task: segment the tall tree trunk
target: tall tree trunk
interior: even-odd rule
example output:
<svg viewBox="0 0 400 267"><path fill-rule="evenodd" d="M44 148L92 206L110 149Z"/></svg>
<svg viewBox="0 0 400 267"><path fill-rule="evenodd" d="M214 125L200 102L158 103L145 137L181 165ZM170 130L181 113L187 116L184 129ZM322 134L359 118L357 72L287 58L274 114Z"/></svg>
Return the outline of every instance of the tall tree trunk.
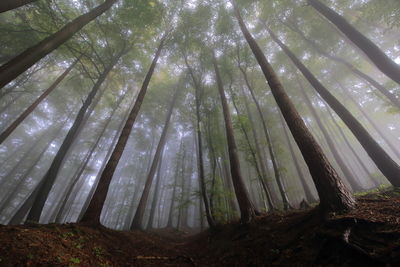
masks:
<svg viewBox="0 0 400 267"><path fill-rule="evenodd" d="M391 183L393 186L400 186L400 167L381 147L373 138L357 119L346 109L344 105L333 96L299 60L268 28L268 30L271 36L274 40L284 51L292 61L303 74L310 83L319 94L339 116L348 127L380 170Z"/></svg>
<svg viewBox="0 0 400 267"><path fill-rule="evenodd" d="M309 97L306 92L302 82L296 71L293 68L296 78L297 84L299 85L300 91L306 104L311 112L312 115L323 135L333 156L339 167L350 184L354 192L355 191L361 191L364 189L360 185L356 178L353 176L336 147L334 143L327 130L323 124Z"/></svg>
<svg viewBox="0 0 400 267"><path fill-rule="evenodd" d="M287 131L285 122L281 115L279 116L282 126L288 145L291 156L292 159L295 166L296 171L298 175L303 188L304 189L306 201L309 203L313 203L317 201L313 194L312 195L311 189L306 180L301 169L300 164L297 158L291 141L289 135L288 131Z"/></svg>
<svg viewBox="0 0 400 267"><path fill-rule="evenodd" d="M166 227L173 227L173 217L174 207L176 195L176 190L178 182L179 175L179 171L184 163L185 158L182 154L185 150L182 138L181 140L179 150L176 157L176 165L174 175L173 173L174 181L173 190L170 203L169 210L167 225ZM178 157L180 156L181 158Z"/></svg>
<svg viewBox="0 0 400 267"><path fill-rule="evenodd" d="M36 0L2 0L0 3L0 13L1 13L18 8L19 7L26 5L33 2L38 1Z"/></svg>
<svg viewBox="0 0 400 267"><path fill-rule="evenodd" d="M42 95L27 108L10 126L0 134L0 144L2 144L6 139L24 120L27 116L29 116L36 107L53 91L70 72L79 60L80 59L78 59L67 68L62 75L60 75L52 85L42 93Z"/></svg>
<svg viewBox="0 0 400 267"><path fill-rule="evenodd" d="M320 200L320 205L323 212L347 210L355 207L355 201L350 192L341 181L336 172L327 159L322 150L312 135L308 130L304 122L289 97L286 93L275 72L258 45L246 27L242 18L239 10L234 1L231 1L235 9L235 14L241 29L261 68L265 77L269 84L273 95L296 141L309 168L312 177L317 189Z"/></svg>
<svg viewBox="0 0 400 267"><path fill-rule="evenodd" d="M308 3L324 16L331 22L341 31L359 48L363 51L380 70L390 78L399 84L400 84L400 66L392 60L375 44L351 25L348 21L330 8L322 3L318 0L307 0Z"/></svg>
<svg viewBox="0 0 400 267"><path fill-rule="evenodd" d="M256 106L258 113L260 117L263 129L267 142L268 149L271 161L273 166L275 178L278 186L279 191L283 201L284 209L287 210L291 207L287 195L286 191L283 184L274 149L272 143L271 135L266 124L266 120L261 109L261 107L254 93L253 87L251 85L246 72L239 62L238 64L239 68L243 75L247 87Z"/></svg>
<svg viewBox="0 0 400 267"><path fill-rule="evenodd" d="M0 90L6 85L41 59L50 53L64 43L87 24L109 9L117 0L106 0L104 3L91 10L91 11L80 16L64 26L62 29L46 38L35 45L29 48L5 64L0 67Z"/></svg>
<svg viewBox="0 0 400 267"><path fill-rule="evenodd" d="M147 226L147 229L153 229L153 228L155 213L157 206L158 203L161 183L162 173L161 174L162 167L162 163L163 159L164 149L163 149L160 156L160 161L159 159L158 165L156 181L155 189L154 190L154 194L151 206L149 218Z"/></svg>
<svg viewBox="0 0 400 267"><path fill-rule="evenodd" d="M239 158L238 156L233 127L230 113L224 90L222 81L217 63L214 53L213 54L213 64L216 77L217 85L221 100L225 124L225 128L226 132L228 147L229 157L231 174L236 196L241 214L241 222L246 223L250 222L254 218L255 214L255 210L253 205L250 199L241 174Z"/></svg>
<svg viewBox="0 0 400 267"><path fill-rule="evenodd" d="M113 61L103 72L98 79L96 83L87 97L79 111L74 122L57 153L53 160L51 165L49 169L42 179L44 181L41 184L38 195L34 202L34 204L28 216L27 220L33 222L39 222L40 217L45 203L52 187L54 183L65 158L75 138L77 133L82 126L83 128L82 122L89 107L92 101L110 72L117 63L122 54L121 52Z"/></svg>
<svg viewBox="0 0 400 267"><path fill-rule="evenodd" d="M103 171L99 181L99 183L87 209L82 217L81 222L84 222L94 224L100 224L100 217L103 205L105 201L111 180L124 150L136 118L144 98L146 94L149 83L153 74L165 42L167 35L164 35L162 38L152 62L133 107L124 126L117 143L107 164Z"/></svg>
<svg viewBox="0 0 400 267"><path fill-rule="evenodd" d="M400 108L400 100L392 93L372 77L358 69L352 64L344 58L333 55L330 53L323 50L315 41L310 39L306 37L304 33L296 26L283 21L281 22L300 35L304 41L311 45L317 52L325 57L341 64L345 66L355 75L367 82L372 86L383 94L395 107Z"/></svg>
<svg viewBox="0 0 400 267"><path fill-rule="evenodd" d="M265 177L264 177L258 162L256 152L251 143L249 135L245 127L240 119L239 120L240 127L244 136L252 158L257 175L258 179L262 186L265 194L268 200L268 207L269 211L274 209L270 195L270 192L266 185L265 181ZM232 102L236 112L240 117L241 113L236 102L234 93L231 86L229 86L229 88L231 95ZM248 109L248 104L246 101L246 106ZM250 110L246 110L249 112L250 114Z"/></svg>
<svg viewBox="0 0 400 267"><path fill-rule="evenodd" d="M62 131L64 127L71 117L69 115L61 124L55 132L51 132L50 136L51 136L50 140L47 144L42 150L35 162L29 169L25 171L25 173L14 186L4 197L0 202L0 215L2 211L9 202L20 188L21 185L25 183L31 172L34 169L44 153L48 150L49 146L53 143L53 141L57 139ZM32 151L35 152L39 149L38 145L40 145L41 141L48 136L48 133L42 136L39 141L36 142L20 160L20 162L25 162L27 158L32 156L30 152ZM14 168L5 175L5 177L9 178L13 177L19 165L18 163ZM5 181L0 182L0 188L3 188L5 185ZM70 115L73 113L71 111Z"/></svg>
<svg viewBox="0 0 400 267"><path fill-rule="evenodd" d="M128 92L128 90L121 96L120 96L116 104L111 113L107 119L106 122L97 138L92 147L87 153L85 158L79 167L76 172L72 177L72 184L68 185L68 189L65 193L61 199L59 207L55 211L56 215L55 216L56 223L60 223L65 206L75 186L78 182L87 165L92 158L94 152L98 147L99 143L108 127L115 113Z"/></svg>
<svg viewBox="0 0 400 267"><path fill-rule="evenodd" d="M179 85L175 92L173 98L169 106L163 129L156 151L148 174L146 180L142 195L141 197L130 229L133 230L142 229L143 219L150 191L160 158L162 150L163 150L166 143L166 139L173 110L180 90Z"/></svg>
<svg viewBox="0 0 400 267"><path fill-rule="evenodd" d="M252 114L246 94L244 92L244 88L242 88L244 99L246 109L250 123L253 136L255 143L256 155L258 159L260 169L262 174L262 178L263 178L260 182L264 190L267 202L270 210L275 210L276 208L273 199L272 195L272 191L267 181L269 177L267 169L267 167L264 163L262 150L260 144L259 139L257 135L256 129L256 125Z"/></svg>
<svg viewBox="0 0 400 267"><path fill-rule="evenodd" d="M198 82L196 78L193 70L189 64L185 53L184 55L184 59L187 67L189 71L191 77L193 81L195 92L196 118L196 126L194 127L196 130L197 142L196 146L197 150L197 155L198 177L200 186L200 190L204 204L207 221L210 227L214 227L216 225L211 215L211 213L207 195L206 188L204 169L203 154L203 150L201 128L200 126L201 124L200 105L201 103L201 86L199 82Z"/></svg>

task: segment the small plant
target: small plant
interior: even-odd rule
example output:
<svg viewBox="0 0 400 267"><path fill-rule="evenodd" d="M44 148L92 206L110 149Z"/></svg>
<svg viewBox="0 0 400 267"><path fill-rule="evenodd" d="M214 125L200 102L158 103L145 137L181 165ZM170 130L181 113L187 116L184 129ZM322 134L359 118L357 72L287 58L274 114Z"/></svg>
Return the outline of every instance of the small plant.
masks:
<svg viewBox="0 0 400 267"><path fill-rule="evenodd" d="M74 235L74 233L72 232L65 232L67 233L63 233L62 236L63 239L67 239L67 238L75 236Z"/></svg>
<svg viewBox="0 0 400 267"><path fill-rule="evenodd" d="M82 261L78 258L72 257L71 259L70 257L70 262L72 262L74 264L78 264Z"/></svg>
<svg viewBox="0 0 400 267"><path fill-rule="evenodd" d="M95 257L100 257L102 256L104 252L102 248L100 247L95 247L93 248L94 254L97 256Z"/></svg>
<svg viewBox="0 0 400 267"><path fill-rule="evenodd" d="M28 253L27 258L32 260L34 258L33 254L29 254Z"/></svg>

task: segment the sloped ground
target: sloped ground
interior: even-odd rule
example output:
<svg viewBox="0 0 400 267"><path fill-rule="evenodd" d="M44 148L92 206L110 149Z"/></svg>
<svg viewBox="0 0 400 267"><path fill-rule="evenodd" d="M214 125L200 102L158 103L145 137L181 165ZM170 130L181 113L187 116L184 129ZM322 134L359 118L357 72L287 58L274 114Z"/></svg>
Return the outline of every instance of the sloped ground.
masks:
<svg viewBox="0 0 400 267"><path fill-rule="evenodd" d="M193 236L189 236L171 229L157 230L151 233L137 232L120 232L102 228L92 228L76 224L60 225L0 226L0 266L400 266L400 192L391 190L358 198L358 207L350 213L334 215L324 220L320 219L316 211L300 211L283 214L277 213L261 217L251 224L243 225L233 223Z"/></svg>

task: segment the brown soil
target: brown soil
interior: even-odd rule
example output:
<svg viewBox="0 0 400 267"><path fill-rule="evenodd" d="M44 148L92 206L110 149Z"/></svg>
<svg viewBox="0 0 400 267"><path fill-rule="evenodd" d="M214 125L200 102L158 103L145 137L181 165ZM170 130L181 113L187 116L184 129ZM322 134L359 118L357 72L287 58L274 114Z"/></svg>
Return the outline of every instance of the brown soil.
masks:
<svg viewBox="0 0 400 267"><path fill-rule="evenodd" d="M253 223L244 225L237 223L216 227L216 229L192 236L172 229L155 230L151 232L122 232L110 230L103 227L90 227L78 224L56 225L0 226L0 266L275 266L400 266L400 192L394 190L360 197L356 209L346 214L332 214L329 218L321 219L317 210L301 211L269 214L258 218Z"/></svg>

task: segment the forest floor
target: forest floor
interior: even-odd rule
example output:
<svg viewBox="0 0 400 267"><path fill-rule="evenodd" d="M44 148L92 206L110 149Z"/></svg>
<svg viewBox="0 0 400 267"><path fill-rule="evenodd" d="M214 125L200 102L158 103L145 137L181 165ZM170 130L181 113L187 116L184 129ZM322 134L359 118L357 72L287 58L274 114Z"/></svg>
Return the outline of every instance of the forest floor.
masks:
<svg viewBox="0 0 400 267"><path fill-rule="evenodd" d="M357 209L345 214L332 214L329 218L321 219L316 210L296 211L285 213L274 213L259 217L250 224L231 223L196 235L191 235L171 229L156 230L152 232L127 232L115 231L101 227L93 228L78 224L54 225L0 226L0 266L212 266L400 266L400 190L391 190L358 197Z"/></svg>

